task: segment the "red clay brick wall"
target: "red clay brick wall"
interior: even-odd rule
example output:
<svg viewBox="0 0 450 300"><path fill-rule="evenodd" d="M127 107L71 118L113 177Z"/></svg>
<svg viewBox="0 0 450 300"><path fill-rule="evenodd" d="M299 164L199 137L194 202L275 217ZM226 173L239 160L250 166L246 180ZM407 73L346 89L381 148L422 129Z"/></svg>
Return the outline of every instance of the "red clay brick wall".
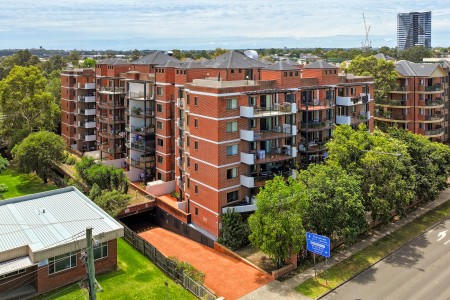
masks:
<svg viewBox="0 0 450 300"><path fill-rule="evenodd" d="M33 267L27 268L25 272L17 275L16 276L8 277L2 280L0 280L0 295L2 294L21 287L31 283L31 284L36 285L36 281L37 275L36 271L38 267L34 266Z"/></svg>
<svg viewBox="0 0 450 300"><path fill-rule="evenodd" d="M82 263L80 259L80 254L78 251L77 258L77 267L63 271L54 274L48 275L48 266L43 267L38 271L37 288L39 294L41 294L65 285L78 281L87 276L86 269ZM95 266L96 274L104 273L105 272L115 270L117 267L117 240L113 240L108 242L108 256L99 260L95 261Z"/></svg>

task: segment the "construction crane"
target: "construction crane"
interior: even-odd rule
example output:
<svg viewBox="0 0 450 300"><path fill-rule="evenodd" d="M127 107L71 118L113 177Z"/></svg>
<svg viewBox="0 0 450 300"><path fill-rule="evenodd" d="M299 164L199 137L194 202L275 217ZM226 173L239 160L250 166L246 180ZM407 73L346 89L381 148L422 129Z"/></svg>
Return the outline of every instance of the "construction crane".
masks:
<svg viewBox="0 0 450 300"><path fill-rule="evenodd" d="M363 17L365 32L365 40L360 44L362 44L361 49L364 53L365 52L372 50L371 43L371 42L369 39L370 26L367 27L364 13L363 12Z"/></svg>

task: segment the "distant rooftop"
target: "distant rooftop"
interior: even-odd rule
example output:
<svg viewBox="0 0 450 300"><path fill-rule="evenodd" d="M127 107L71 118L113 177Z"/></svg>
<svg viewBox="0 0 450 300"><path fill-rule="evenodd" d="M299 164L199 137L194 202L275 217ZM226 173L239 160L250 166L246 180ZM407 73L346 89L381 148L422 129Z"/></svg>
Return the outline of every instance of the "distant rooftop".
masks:
<svg viewBox="0 0 450 300"><path fill-rule="evenodd" d="M304 69L338 69L338 67L323 60L320 60L313 63L307 65L302 68Z"/></svg>
<svg viewBox="0 0 450 300"><path fill-rule="evenodd" d="M159 65L164 64L169 61L180 63L180 61L176 58L165 53L161 51L156 51L140 58L135 61L131 62L134 64L151 65Z"/></svg>
<svg viewBox="0 0 450 300"><path fill-rule="evenodd" d="M97 62L97 64L117 65L121 65L128 64L130 63L126 60L121 58L108 58Z"/></svg>
<svg viewBox="0 0 450 300"><path fill-rule="evenodd" d="M299 69L292 64L285 60L281 61L279 61L271 65L264 68L266 70L272 70L289 71L294 70L298 71Z"/></svg>
<svg viewBox="0 0 450 300"><path fill-rule="evenodd" d="M267 67L267 65L257 60L251 58L237 51L232 50L217 57L203 63L206 67L224 69L240 68L243 69L258 68L262 68Z"/></svg>
<svg viewBox="0 0 450 300"><path fill-rule="evenodd" d="M436 69L437 68L441 68L441 66L437 63L415 63L403 60L396 62L396 69L401 75L406 76L411 76L428 77L432 75L432 74Z"/></svg>

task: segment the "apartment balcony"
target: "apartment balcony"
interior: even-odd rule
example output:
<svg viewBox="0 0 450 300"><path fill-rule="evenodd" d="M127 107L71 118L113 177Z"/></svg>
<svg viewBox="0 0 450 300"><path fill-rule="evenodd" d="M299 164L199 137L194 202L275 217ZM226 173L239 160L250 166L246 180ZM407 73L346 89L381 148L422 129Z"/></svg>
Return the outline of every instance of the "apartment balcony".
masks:
<svg viewBox="0 0 450 300"><path fill-rule="evenodd" d="M128 95L129 99L132 100L145 101L152 100L154 99L153 95L152 95L148 93L144 94L143 92L137 93L133 92L129 92Z"/></svg>
<svg viewBox="0 0 450 300"><path fill-rule="evenodd" d="M125 88L123 87L117 87L103 86L98 88L98 92L102 94L125 94Z"/></svg>
<svg viewBox="0 0 450 300"><path fill-rule="evenodd" d="M443 128L437 128L439 129L428 130L424 131L424 135L431 138L436 137L440 137L444 135L444 131Z"/></svg>
<svg viewBox="0 0 450 300"><path fill-rule="evenodd" d="M95 96L78 96L78 100L79 102L88 103L95 103L96 99L95 100Z"/></svg>
<svg viewBox="0 0 450 300"><path fill-rule="evenodd" d="M152 153L154 152L154 148L149 145L144 144L146 143L136 142L131 142L129 145L127 142L127 147L132 150L133 150L146 153Z"/></svg>
<svg viewBox="0 0 450 300"><path fill-rule="evenodd" d="M98 119L100 123L114 124L118 124L125 123L125 119L122 118L118 116L112 116L108 117L104 116L99 116Z"/></svg>
<svg viewBox="0 0 450 300"><path fill-rule="evenodd" d="M82 108L78 109L78 113L79 115L94 116L96 115L96 110L95 108L89 109L80 109Z"/></svg>
<svg viewBox="0 0 450 300"><path fill-rule="evenodd" d="M97 134L78 134L78 140L89 142L92 141L96 141L97 136L95 135Z"/></svg>
<svg viewBox="0 0 450 300"><path fill-rule="evenodd" d="M103 152L111 154L111 155L125 153L125 147L120 146L118 147L111 147L107 144L102 144L104 145L100 145L99 149Z"/></svg>
<svg viewBox="0 0 450 300"><path fill-rule="evenodd" d="M361 93L360 96L347 97L337 96L336 99L336 105L345 106L350 106L364 104L370 101L370 94Z"/></svg>
<svg viewBox="0 0 450 300"><path fill-rule="evenodd" d="M435 93L433 92L442 93L444 92L443 88L441 84L434 84L436 85L429 86L425 86L425 91L428 92Z"/></svg>
<svg viewBox="0 0 450 300"><path fill-rule="evenodd" d="M285 178L287 178L292 175L292 170L288 169L284 170L272 169L274 170L267 171L263 171L259 173L253 173L252 176L240 175L240 184L243 186L248 188L263 187L267 181L272 179L276 176L281 176Z"/></svg>
<svg viewBox="0 0 450 300"><path fill-rule="evenodd" d="M239 201L237 202L222 208L222 213L226 213L229 211L233 211L238 213L251 212L256 210L255 199L253 196L251 200L248 196L247 198L249 198L248 201L246 200Z"/></svg>
<svg viewBox="0 0 450 300"><path fill-rule="evenodd" d="M104 138L111 139L118 139L125 138L126 136L126 134L127 133L116 130L114 133L114 131L105 129L100 129L98 135Z"/></svg>
<svg viewBox="0 0 450 300"><path fill-rule="evenodd" d="M296 136L298 131L296 125L284 124L285 125L274 126L276 127L272 130L240 130L240 138L243 140L252 142L257 141L261 141L266 140L283 138L291 136Z"/></svg>
<svg viewBox="0 0 450 300"><path fill-rule="evenodd" d="M182 151L184 148L184 143L182 138L177 138L177 145Z"/></svg>
<svg viewBox="0 0 450 300"><path fill-rule="evenodd" d="M445 118L446 117L442 114L433 114L431 115L426 115L424 116L425 121L423 122L428 123L437 123L444 122Z"/></svg>
<svg viewBox="0 0 450 300"><path fill-rule="evenodd" d="M83 84L79 83L77 85L78 88L83 89L95 89L95 83L87 83Z"/></svg>
<svg viewBox="0 0 450 300"><path fill-rule="evenodd" d="M148 118L155 117L155 111L149 109L143 110L140 108L132 108L131 111L126 111L126 114L132 117L137 118Z"/></svg>
<svg viewBox="0 0 450 300"><path fill-rule="evenodd" d="M136 134L142 135L146 136L145 135L155 134L155 130L154 126L146 127L140 127L134 126L130 125L132 126L126 127L126 131Z"/></svg>
<svg viewBox="0 0 450 300"><path fill-rule="evenodd" d="M406 100L391 100L385 99L387 100L379 100L376 102L376 106L389 107L400 107L404 108L406 107L410 107L411 105L408 106Z"/></svg>
<svg viewBox="0 0 450 300"><path fill-rule="evenodd" d="M303 131L317 131L326 130L332 128L334 125L333 121L329 120L324 121L314 120L313 121L307 122L301 122L300 125L300 129Z"/></svg>
<svg viewBox="0 0 450 300"><path fill-rule="evenodd" d="M439 108L444 106L444 103L442 99L440 98L436 98L438 99L431 99L425 100L425 102L422 101L424 100L419 100L419 105L417 106L423 106L420 104L424 104L425 107L430 108Z"/></svg>
<svg viewBox="0 0 450 300"><path fill-rule="evenodd" d="M127 162L130 166L141 169L149 169L153 167L154 167L154 161L155 163L154 157L150 156L141 156L138 160L130 158L127 159Z"/></svg>
<svg viewBox="0 0 450 300"><path fill-rule="evenodd" d="M362 113L358 116L336 116L336 124L341 125L355 125L364 122L368 121L370 118L370 112L366 112L368 113Z"/></svg>
<svg viewBox="0 0 450 300"><path fill-rule="evenodd" d="M178 159L177 161L177 165L183 172L185 169L185 161L182 159Z"/></svg>
<svg viewBox="0 0 450 300"><path fill-rule="evenodd" d="M408 86L399 86L394 90L390 92L392 93L405 94L411 92L408 90Z"/></svg>
<svg viewBox="0 0 450 300"><path fill-rule="evenodd" d="M185 99L183 98L177 98L176 106L181 109L185 109Z"/></svg>
<svg viewBox="0 0 450 300"><path fill-rule="evenodd" d="M308 100L302 100L299 107L299 111L309 111L324 110L329 109L335 106L333 100L331 99L326 99L322 100L316 99L310 99Z"/></svg>
<svg viewBox="0 0 450 300"><path fill-rule="evenodd" d="M124 103L120 102L100 101L98 103L98 107L104 109L124 109L125 107Z"/></svg>
<svg viewBox="0 0 450 300"><path fill-rule="evenodd" d="M254 153L248 153L242 152L240 153L241 163L249 165L262 164L282 161L291 159L297 157L297 147L292 147L285 146L273 151L267 152L264 150L259 150Z"/></svg>
<svg viewBox="0 0 450 300"><path fill-rule="evenodd" d="M310 141L306 143L306 142L299 145L299 151L302 153L315 153L320 152L327 151L326 143L327 143L329 139L325 139L321 141Z"/></svg>
<svg viewBox="0 0 450 300"><path fill-rule="evenodd" d="M375 115L375 119L381 121L393 122L406 123L411 122L408 119L409 116L404 114L394 114L391 112L377 112Z"/></svg>
<svg viewBox="0 0 450 300"><path fill-rule="evenodd" d="M177 118L179 119L176 120L176 124L179 129L184 130L185 128L184 123L184 119Z"/></svg>
<svg viewBox="0 0 450 300"><path fill-rule="evenodd" d="M296 103L287 103L279 104L275 103L273 106L269 107L245 106L240 106L240 116L247 118L256 118L269 117L285 115L294 114L297 112L297 107Z"/></svg>
<svg viewBox="0 0 450 300"><path fill-rule="evenodd" d="M82 121L78 121L77 124L78 127L89 129L87 128L96 128L96 122L94 121L88 121L86 122Z"/></svg>

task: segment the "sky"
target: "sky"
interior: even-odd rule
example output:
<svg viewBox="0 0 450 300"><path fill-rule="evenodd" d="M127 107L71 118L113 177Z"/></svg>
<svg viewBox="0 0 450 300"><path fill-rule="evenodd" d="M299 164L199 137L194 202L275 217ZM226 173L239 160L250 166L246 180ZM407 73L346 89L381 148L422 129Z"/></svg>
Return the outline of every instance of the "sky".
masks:
<svg viewBox="0 0 450 300"><path fill-rule="evenodd" d="M307 48L311 47L334 48L360 47L365 37L365 32L362 14L365 14L367 24L370 28L369 38L373 47L396 46L397 13L416 11L432 11L432 46L450 46L450 0L336 0L332 1L322 0L307 1L301 0L280 0L276 1L256 0L194 0L190 1L176 0L0 0L0 49L9 48L37 48L41 46L46 49L86 50L99 49L129 50L158 49L162 50L181 49L214 49L218 47L228 49L240 49L292 47Z"/></svg>

